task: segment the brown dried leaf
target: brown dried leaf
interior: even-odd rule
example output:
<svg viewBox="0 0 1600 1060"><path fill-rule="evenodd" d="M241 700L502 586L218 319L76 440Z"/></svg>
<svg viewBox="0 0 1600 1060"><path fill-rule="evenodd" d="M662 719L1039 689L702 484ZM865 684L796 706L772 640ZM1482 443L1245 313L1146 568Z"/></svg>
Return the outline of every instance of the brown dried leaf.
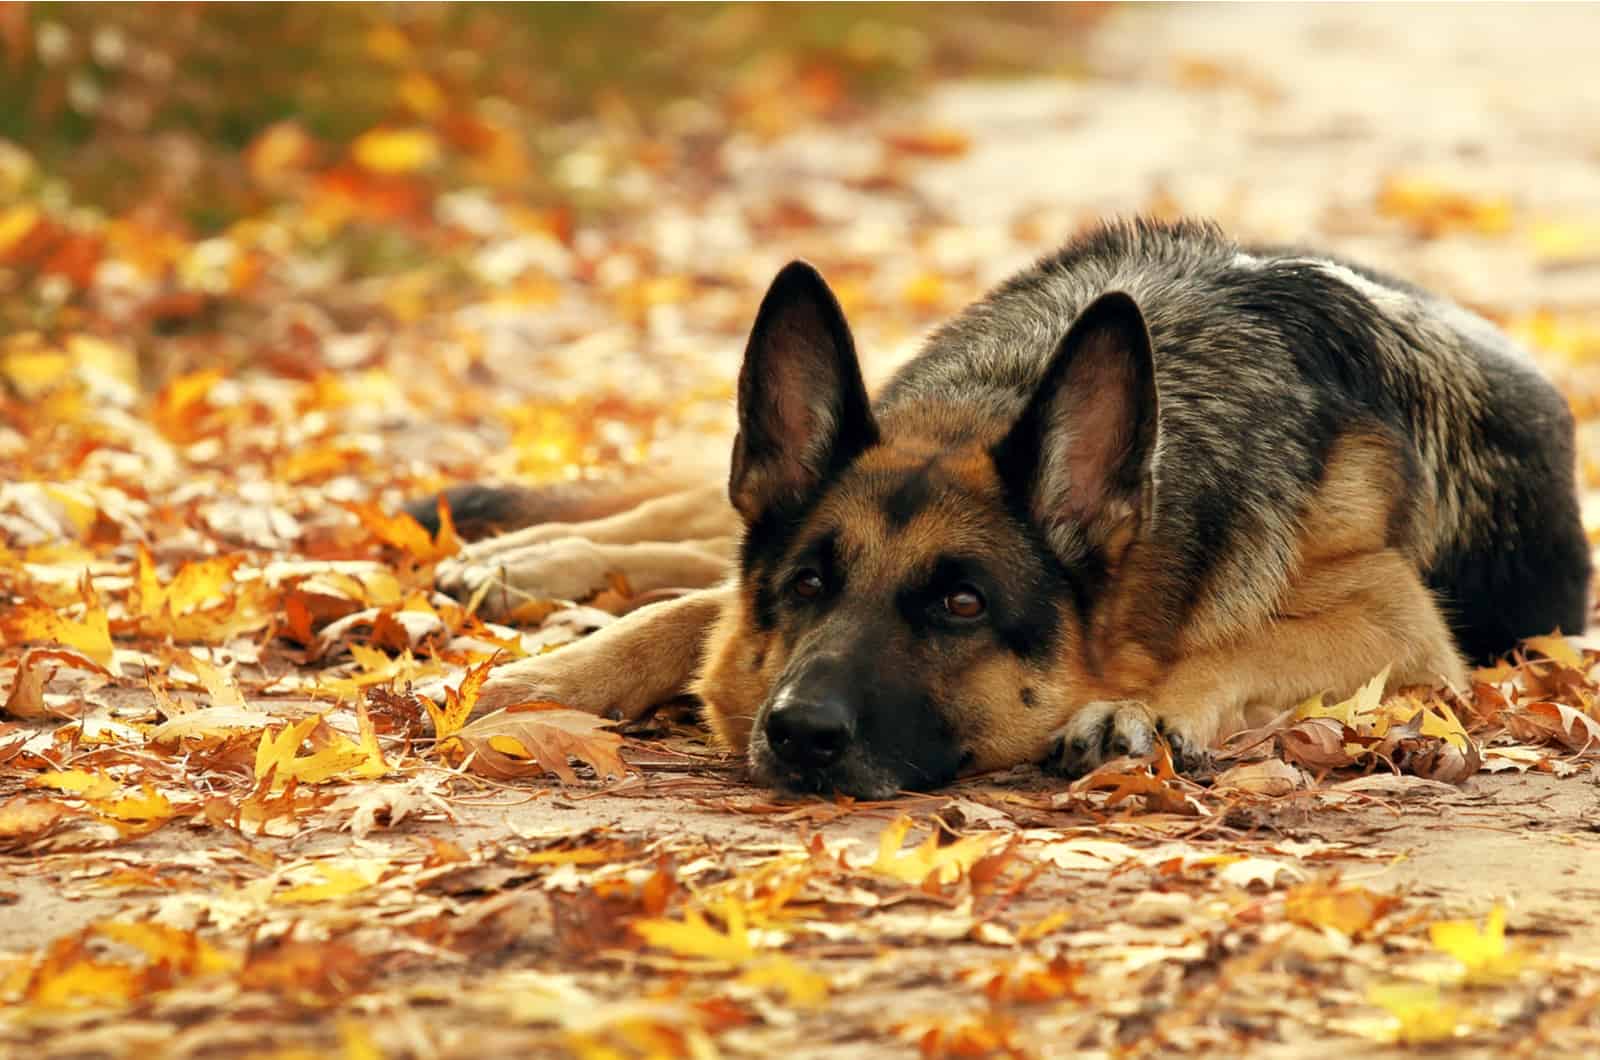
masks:
<svg viewBox="0 0 1600 1060"><path fill-rule="evenodd" d="M1280 796L1305 786L1306 778L1300 769L1280 759L1267 759L1260 761L1239 765L1227 770L1215 779L1216 789L1231 789L1259 795Z"/></svg>
<svg viewBox="0 0 1600 1060"><path fill-rule="evenodd" d="M1583 751L1600 746L1600 723L1575 708L1560 703L1548 702L1536 702L1522 705L1501 715L1506 727L1518 740L1533 743L1559 743L1572 750Z"/></svg>
<svg viewBox="0 0 1600 1060"><path fill-rule="evenodd" d="M1318 771L1338 768L1352 764L1355 760L1346 749L1346 728L1342 721L1329 717L1312 717L1298 722L1282 731L1278 736L1283 755L1289 761Z"/></svg>
<svg viewBox="0 0 1600 1060"><path fill-rule="evenodd" d="M483 775L506 779L553 773L568 784L578 781L568 759L575 758L591 766L600 777L625 775L627 769L618 752L623 738L606 728L610 723L599 717L551 704L533 704L502 709L482 717L460 729L453 738L472 755L469 768Z"/></svg>

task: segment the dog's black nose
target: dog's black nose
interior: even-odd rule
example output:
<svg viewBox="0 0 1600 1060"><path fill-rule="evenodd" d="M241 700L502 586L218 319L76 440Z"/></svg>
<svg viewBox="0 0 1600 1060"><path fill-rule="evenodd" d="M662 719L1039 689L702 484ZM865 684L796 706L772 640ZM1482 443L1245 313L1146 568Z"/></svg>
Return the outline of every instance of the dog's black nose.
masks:
<svg viewBox="0 0 1600 1060"><path fill-rule="evenodd" d="M765 729L768 742L774 754L785 764L797 768L813 769L830 766L842 757L851 739L851 713L841 701L831 698L804 700L784 695L779 698L768 715Z"/></svg>

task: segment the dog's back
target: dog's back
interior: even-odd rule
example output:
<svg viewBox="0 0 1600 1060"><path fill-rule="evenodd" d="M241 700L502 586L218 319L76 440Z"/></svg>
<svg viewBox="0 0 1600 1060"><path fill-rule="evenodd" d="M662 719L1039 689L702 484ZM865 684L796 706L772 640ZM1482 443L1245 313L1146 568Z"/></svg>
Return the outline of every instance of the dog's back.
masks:
<svg viewBox="0 0 1600 1060"><path fill-rule="evenodd" d="M938 423L953 437L983 437L1011 423L1035 389L1062 337L1082 309L1106 291L1126 291L1142 309L1151 338L1159 416L1152 540L1165 543L1164 573L1150 595L1145 625L1152 640L1182 630L1221 641L1271 614L1315 525L1304 525L1332 457L1358 443L1374 454L1383 497L1351 497L1351 504L1387 504L1388 545L1406 554L1437 598L1465 655L1481 660L1503 653L1521 637L1584 626L1590 558L1575 499L1572 418L1563 400L1522 351L1484 320L1451 303L1369 270L1289 249L1243 250L1208 224L1140 222L1099 228L998 289L935 333L923 353L893 380L876 403L880 418Z"/></svg>

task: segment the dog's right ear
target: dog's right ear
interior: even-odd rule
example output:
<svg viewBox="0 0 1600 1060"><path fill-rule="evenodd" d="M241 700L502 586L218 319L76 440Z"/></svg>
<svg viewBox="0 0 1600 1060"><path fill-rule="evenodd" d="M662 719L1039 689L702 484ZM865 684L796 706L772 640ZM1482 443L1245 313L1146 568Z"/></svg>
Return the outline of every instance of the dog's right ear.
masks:
<svg viewBox="0 0 1600 1060"><path fill-rule="evenodd" d="M852 338L839 304L817 270L806 262L795 260L778 273L762 302L746 348L738 386L738 434L734 444L729 492L732 504L749 523L766 511L800 504L829 476L846 466L879 439Z"/></svg>

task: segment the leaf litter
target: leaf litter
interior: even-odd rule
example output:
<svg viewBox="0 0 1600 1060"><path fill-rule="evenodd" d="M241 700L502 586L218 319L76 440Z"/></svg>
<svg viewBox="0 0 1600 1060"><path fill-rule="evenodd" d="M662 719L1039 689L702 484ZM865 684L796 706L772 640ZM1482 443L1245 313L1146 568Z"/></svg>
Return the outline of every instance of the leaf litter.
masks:
<svg viewBox="0 0 1600 1060"><path fill-rule="evenodd" d="M1437 1043L1581 1052L1600 1036L1594 898L1578 868L1594 863L1593 808L1582 792L1600 748L1600 644L1552 632L1461 688L1381 693L1383 675L1347 701L1315 700L1230 744L1204 783L1178 776L1167 759L1115 762L1068 786L1023 769L888 803L774 801L670 711L626 730L548 702L474 716L475 695L495 666L568 643L629 607L627 592L525 603L507 626L433 591L433 569L461 546L447 508L437 535L397 512L398 500L465 478L557 480L663 461L693 468L727 444L729 395L749 309L782 256L809 255L830 271L868 349L897 350L1007 266L1039 252L1100 209L1086 197L1055 214L1021 202L998 222L959 214L928 189L988 151L996 133L951 113L863 94L891 66L929 99L972 63L969 24L867 19L804 55L782 46L745 65L684 62L658 76L728 70L661 109L602 85L565 113L544 69L490 86L457 62L517 33L487 11L449 21L360 10L316 28L374 85L375 111L352 91L350 128L256 117L243 144L186 134L170 158L134 157L135 199L91 171L99 153L0 139L0 276L7 333L0 354L0 542L0 899L16 932L0 955L0 1049L43 1055L630 1056L915 1053L931 1056L1214 1053ZM1150 173L1137 208L1217 211L1261 237L1394 233L1393 254L1582 271L1593 252L1589 220L1528 209L1521 194L1417 167L1382 174L1362 206L1343 203L1291 233ZM0 37L46 77L111 78L124 99L169 106L160 75L239 31L219 12L198 36L125 15L101 28L62 11L0 15ZM1012 52L1081 32L1087 59L1069 74L1087 99L1137 78L1144 91L1253 101L1227 121L1272 123L1298 89L1182 48L1135 68L1099 65L1102 12L984 15ZM1599 414L1600 305L1534 305L1471 299L1541 352L1586 421ZM228 179L214 209L162 192L184 152ZM783 16L751 8L712 34L675 35L712 49ZM136 106L103 114L97 133L137 152ZM75 108L88 96L78 87L36 98Z"/></svg>

